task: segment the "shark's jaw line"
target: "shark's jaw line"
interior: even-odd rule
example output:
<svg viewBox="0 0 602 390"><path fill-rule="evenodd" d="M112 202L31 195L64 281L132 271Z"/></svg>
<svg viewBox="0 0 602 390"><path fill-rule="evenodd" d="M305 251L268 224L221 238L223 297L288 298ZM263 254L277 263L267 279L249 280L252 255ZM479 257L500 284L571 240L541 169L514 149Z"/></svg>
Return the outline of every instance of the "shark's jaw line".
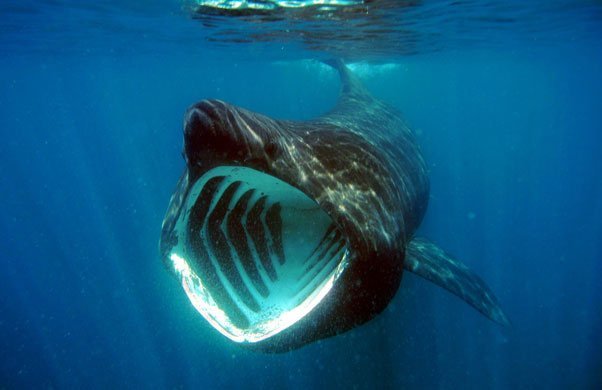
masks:
<svg viewBox="0 0 602 390"><path fill-rule="evenodd" d="M311 312L330 291L349 263L349 250L347 240L328 215L317 203L298 189L275 177L253 169L239 166L219 166L206 172L191 186L175 227L179 241L171 250L169 258L191 303L216 330L237 343L255 343L271 337L290 327Z"/></svg>

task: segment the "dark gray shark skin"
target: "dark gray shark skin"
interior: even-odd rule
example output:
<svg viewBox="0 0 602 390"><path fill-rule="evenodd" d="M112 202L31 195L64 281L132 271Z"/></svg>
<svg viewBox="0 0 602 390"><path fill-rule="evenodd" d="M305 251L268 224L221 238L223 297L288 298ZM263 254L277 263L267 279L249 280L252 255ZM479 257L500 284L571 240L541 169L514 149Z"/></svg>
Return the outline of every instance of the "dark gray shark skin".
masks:
<svg viewBox="0 0 602 390"><path fill-rule="evenodd" d="M184 153L186 168L176 188L163 223L160 250L167 267L173 271L170 254L177 244L187 246L204 265L198 266L207 279L219 280L219 276L213 268L227 267L224 262L240 258L247 271L225 271L231 284L242 283L240 273L257 282L257 292L266 297L271 292L256 274L261 266L259 260L249 260L254 256L259 258L261 253L252 222L254 212L248 200L253 190L248 191L236 202L231 200L240 185L235 182L221 192L220 201L209 206L211 186L219 186L220 177L205 184L193 207L186 209L185 205L195 183L209 171L221 166L250 168L278 179L298 189L316 203L332 220L340 242L347 245L347 264L326 296L305 316L279 332L258 342L242 342L245 347L271 352L289 351L314 341L344 332L370 320L385 309L398 290L404 268L429 280L457 295L492 320L505 325L508 321L496 299L487 286L466 267L426 240L413 237L426 211L429 195L427 169L414 135L394 109L372 97L345 65L335 61L334 66L341 76L342 90L338 103L329 113L310 121L289 121L277 120L216 100L204 100L187 109L184 125ZM275 253L278 240L282 240L277 206L265 212L265 224L270 232ZM235 307L223 286L214 288L213 293L227 307ZM175 224L188 212L188 234L192 239L185 240ZM257 303L254 295L240 292L241 300L251 307ZM237 219L247 221L245 234L236 235ZM193 239L200 234L207 234L207 248L194 248L203 243ZM264 261L265 273L277 278L270 265ZM206 253L210 253L221 265L211 266ZM246 323L243 313L236 319L242 328ZM260 199L254 206L258 211L262 206Z"/></svg>

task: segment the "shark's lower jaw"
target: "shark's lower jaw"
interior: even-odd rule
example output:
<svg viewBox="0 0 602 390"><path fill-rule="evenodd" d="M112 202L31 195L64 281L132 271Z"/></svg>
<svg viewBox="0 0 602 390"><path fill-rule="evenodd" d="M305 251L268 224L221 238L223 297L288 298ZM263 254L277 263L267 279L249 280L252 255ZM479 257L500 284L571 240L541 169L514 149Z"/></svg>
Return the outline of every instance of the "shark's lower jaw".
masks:
<svg viewBox="0 0 602 390"><path fill-rule="evenodd" d="M314 309L330 291L348 263L348 246L345 238L318 204L298 189L270 175L246 167L220 166L207 172L192 185L184 204L175 228L178 240L169 257L187 295L193 305L213 327L232 340L243 343L255 343L274 336L297 322Z"/></svg>

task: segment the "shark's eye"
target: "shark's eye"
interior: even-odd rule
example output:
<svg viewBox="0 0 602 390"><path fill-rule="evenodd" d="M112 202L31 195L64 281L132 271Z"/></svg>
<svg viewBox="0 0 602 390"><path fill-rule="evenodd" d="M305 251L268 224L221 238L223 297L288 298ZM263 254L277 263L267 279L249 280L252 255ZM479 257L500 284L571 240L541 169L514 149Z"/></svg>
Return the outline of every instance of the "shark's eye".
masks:
<svg viewBox="0 0 602 390"><path fill-rule="evenodd" d="M238 342L256 342L274 335L287 328L305 316L325 297L347 264L347 240L316 202L296 188L272 176L249 168L222 166L211 170L198 179L191 188L176 226L178 241L170 255L174 268L181 278L183 287L194 306L215 328L228 337Z"/></svg>

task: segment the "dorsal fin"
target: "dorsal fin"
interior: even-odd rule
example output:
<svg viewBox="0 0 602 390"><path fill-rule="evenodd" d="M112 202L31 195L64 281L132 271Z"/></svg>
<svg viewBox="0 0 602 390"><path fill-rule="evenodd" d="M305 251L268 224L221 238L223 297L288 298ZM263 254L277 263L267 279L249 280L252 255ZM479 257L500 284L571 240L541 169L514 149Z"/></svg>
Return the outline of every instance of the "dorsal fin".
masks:
<svg viewBox="0 0 602 390"><path fill-rule="evenodd" d="M356 75L339 59L324 60L324 62L338 71L341 82L341 98L350 97L358 98L362 97L371 98L370 94Z"/></svg>

